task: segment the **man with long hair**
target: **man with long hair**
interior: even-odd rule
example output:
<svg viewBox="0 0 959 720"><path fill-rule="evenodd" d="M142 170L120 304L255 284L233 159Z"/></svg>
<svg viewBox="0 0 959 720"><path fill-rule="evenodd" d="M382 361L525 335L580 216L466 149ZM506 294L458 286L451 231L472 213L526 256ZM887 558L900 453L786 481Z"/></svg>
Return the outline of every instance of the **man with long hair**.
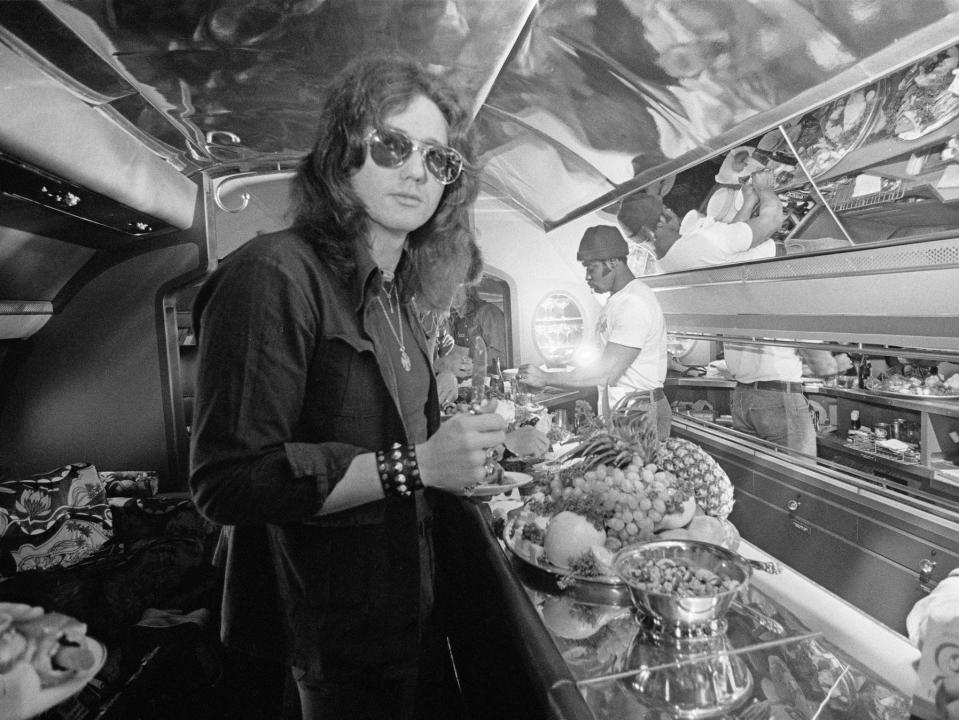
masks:
<svg viewBox="0 0 959 720"><path fill-rule="evenodd" d="M428 717L426 698L441 685L444 642L435 622L432 516L438 493L462 494L495 470L490 457L504 438L503 420L494 413L456 416L441 425L428 339L418 319L435 285L472 240L467 213L479 190L468 109L442 80L406 57L378 56L355 60L330 82L313 149L302 161L294 182L296 221L290 229L253 238L225 260L203 287L195 304L200 356L191 461L191 488L198 508L211 520L225 526L222 538L225 573L222 635L228 647L293 667L304 719Z"/></svg>

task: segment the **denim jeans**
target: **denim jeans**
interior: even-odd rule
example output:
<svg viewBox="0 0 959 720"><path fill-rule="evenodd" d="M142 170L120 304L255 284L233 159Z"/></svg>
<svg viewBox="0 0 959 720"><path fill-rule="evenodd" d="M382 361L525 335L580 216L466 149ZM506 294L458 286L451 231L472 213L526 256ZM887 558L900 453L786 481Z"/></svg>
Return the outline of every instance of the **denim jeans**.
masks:
<svg viewBox="0 0 959 720"><path fill-rule="evenodd" d="M763 439L808 455L816 456L816 436L807 399L800 393L790 393L777 390L751 389L738 387L733 390L731 401L731 410L734 429L753 434Z"/></svg>

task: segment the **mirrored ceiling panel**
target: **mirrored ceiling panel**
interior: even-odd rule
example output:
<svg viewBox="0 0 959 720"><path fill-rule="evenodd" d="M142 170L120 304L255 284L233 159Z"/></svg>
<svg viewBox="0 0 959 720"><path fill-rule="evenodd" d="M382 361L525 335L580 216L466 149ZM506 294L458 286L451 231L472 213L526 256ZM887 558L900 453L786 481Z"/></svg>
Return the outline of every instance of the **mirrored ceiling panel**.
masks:
<svg viewBox="0 0 959 720"><path fill-rule="evenodd" d="M950 14L950 4L934 1L920 4L885 1L846 3L792 0L764 3L736 0L593 0L556 0L540 6L523 41L498 76L485 106L525 119L570 148L589 148L579 153L617 188L583 206L573 196L561 198L571 210L562 216L553 213L566 183L553 183L539 215L548 229L607 204L628 190L690 166L796 116L812 106L874 78L880 67L915 59L930 38L915 38L892 51L898 41Z"/></svg>
<svg viewBox="0 0 959 720"><path fill-rule="evenodd" d="M404 50L451 77L474 103L487 168L484 181L489 192L512 203L548 230L616 201L626 193L683 170L772 129L952 43L959 34L955 0L837 2L831 0L337 0L7 0L0 3L0 41L34 61L187 173L286 168L309 150L326 79L354 55L369 49Z"/></svg>
<svg viewBox="0 0 959 720"><path fill-rule="evenodd" d="M450 76L477 108L525 24L536 0L498 0L489 3L446 0L233 0L89 0L13 1L0 3L2 37L45 64L47 70L66 78L77 92L116 112L145 134L161 138L185 166L204 169L238 161L255 164L296 159L310 150L326 80L351 58L365 51L398 49ZM142 102L130 102L126 88L142 97ZM105 68L114 79L112 84L103 79Z"/></svg>
<svg viewBox="0 0 959 720"><path fill-rule="evenodd" d="M894 244L956 236L959 221L959 45L951 45L893 73L812 109L772 130L743 140L741 145L631 194L605 209L611 221L619 220L633 247L634 273L645 274L693 270L710 265L738 264L792 255L854 249L865 245ZM782 208L781 225L768 227L757 222L763 196L755 191L757 173L765 173L772 194L765 195ZM750 222L752 235L743 235L742 222Z"/></svg>

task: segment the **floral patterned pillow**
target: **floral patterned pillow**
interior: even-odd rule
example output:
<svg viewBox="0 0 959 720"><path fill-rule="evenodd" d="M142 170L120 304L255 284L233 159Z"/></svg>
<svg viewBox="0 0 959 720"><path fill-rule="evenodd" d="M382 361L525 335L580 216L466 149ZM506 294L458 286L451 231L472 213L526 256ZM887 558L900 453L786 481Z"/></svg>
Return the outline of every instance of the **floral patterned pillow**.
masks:
<svg viewBox="0 0 959 720"><path fill-rule="evenodd" d="M85 463L76 463L27 478L0 482L0 578L18 572L71 566L90 556L113 536L113 522L103 483L94 465Z"/></svg>
<svg viewBox="0 0 959 720"><path fill-rule="evenodd" d="M107 497L140 498L152 497L157 494L159 481L157 471L101 471L99 474L104 486Z"/></svg>

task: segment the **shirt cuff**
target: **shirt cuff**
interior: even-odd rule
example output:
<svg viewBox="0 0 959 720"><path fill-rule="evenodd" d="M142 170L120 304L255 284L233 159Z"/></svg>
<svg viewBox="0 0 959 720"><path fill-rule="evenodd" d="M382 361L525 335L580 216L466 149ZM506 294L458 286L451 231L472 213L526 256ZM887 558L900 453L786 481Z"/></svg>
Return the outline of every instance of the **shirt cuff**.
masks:
<svg viewBox="0 0 959 720"><path fill-rule="evenodd" d="M285 443L285 450L293 477L313 477L316 484L316 494L317 510L321 507L338 481L343 477L355 457L367 451L359 447L343 443Z"/></svg>

